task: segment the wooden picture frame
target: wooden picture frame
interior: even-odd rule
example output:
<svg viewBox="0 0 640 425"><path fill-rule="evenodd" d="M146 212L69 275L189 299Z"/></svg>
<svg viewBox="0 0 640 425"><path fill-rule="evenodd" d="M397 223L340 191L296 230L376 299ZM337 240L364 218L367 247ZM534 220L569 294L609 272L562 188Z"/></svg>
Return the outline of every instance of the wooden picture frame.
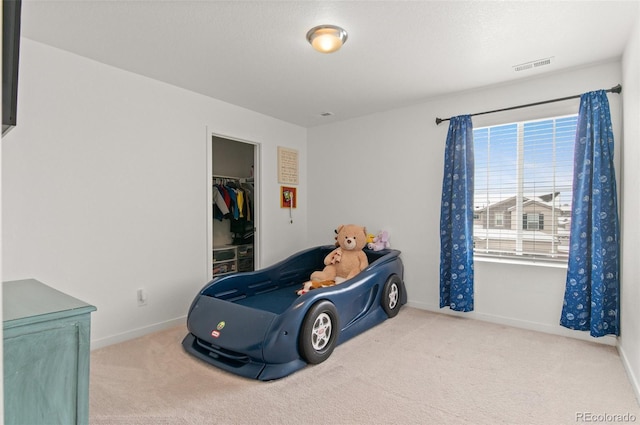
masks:
<svg viewBox="0 0 640 425"><path fill-rule="evenodd" d="M278 182L282 184L291 184L296 185L298 184L299 168L298 150L278 146Z"/></svg>

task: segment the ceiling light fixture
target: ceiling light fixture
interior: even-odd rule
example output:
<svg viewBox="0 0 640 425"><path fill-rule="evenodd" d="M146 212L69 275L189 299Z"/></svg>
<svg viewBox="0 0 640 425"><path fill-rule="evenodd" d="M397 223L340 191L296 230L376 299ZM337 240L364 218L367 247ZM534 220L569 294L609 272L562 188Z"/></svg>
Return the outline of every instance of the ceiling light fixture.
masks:
<svg viewBox="0 0 640 425"><path fill-rule="evenodd" d="M306 36L307 39L314 49L322 53L331 53L336 51L341 48L346 41L348 35L346 31L340 27L332 25L320 25L309 30Z"/></svg>

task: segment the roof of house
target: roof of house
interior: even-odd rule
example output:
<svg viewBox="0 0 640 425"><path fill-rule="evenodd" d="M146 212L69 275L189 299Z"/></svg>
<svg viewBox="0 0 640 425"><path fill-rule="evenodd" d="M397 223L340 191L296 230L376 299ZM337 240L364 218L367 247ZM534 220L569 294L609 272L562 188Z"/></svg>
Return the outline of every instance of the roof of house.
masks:
<svg viewBox="0 0 640 425"><path fill-rule="evenodd" d="M554 205L553 200L558 198L559 192L558 192L537 196L523 196L523 205L527 205L534 203L548 209L556 208L564 212L570 211L569 205ZM473 211L476 213L484 212L489 209L490 210L500 209L505 210L511 210L515 209L516 203L516 196L514 195L483 207L477 208Z"/></svg>

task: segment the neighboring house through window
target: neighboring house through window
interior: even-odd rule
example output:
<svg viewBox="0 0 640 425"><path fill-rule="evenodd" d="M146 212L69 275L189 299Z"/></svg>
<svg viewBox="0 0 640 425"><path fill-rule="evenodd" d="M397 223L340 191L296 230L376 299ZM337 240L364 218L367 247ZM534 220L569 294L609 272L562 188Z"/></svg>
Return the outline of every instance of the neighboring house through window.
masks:
<svg viewBox="0 0 640 425"><path fill-rule="evenodd" d="M523 259L541 259L553 261L566 261L568 256L573 170L573 151L577 119L577 114L540 120L520 122L474 129L475 182L474 193L474 251L475 255L509 257Z"/></svg>

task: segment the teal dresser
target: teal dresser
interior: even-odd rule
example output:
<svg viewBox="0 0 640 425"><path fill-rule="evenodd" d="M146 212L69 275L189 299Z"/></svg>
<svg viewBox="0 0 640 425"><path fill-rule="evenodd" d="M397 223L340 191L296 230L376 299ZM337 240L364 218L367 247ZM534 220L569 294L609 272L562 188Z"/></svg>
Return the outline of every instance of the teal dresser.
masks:
<svg viewBox="0 0 640 425"><path fill-rule="evenodd" d="M90 316L95 307L56 290L36 280L30 279L3 283L4 390L4 413L5 425L70 424L88 424L89 403Z"/></svg>

